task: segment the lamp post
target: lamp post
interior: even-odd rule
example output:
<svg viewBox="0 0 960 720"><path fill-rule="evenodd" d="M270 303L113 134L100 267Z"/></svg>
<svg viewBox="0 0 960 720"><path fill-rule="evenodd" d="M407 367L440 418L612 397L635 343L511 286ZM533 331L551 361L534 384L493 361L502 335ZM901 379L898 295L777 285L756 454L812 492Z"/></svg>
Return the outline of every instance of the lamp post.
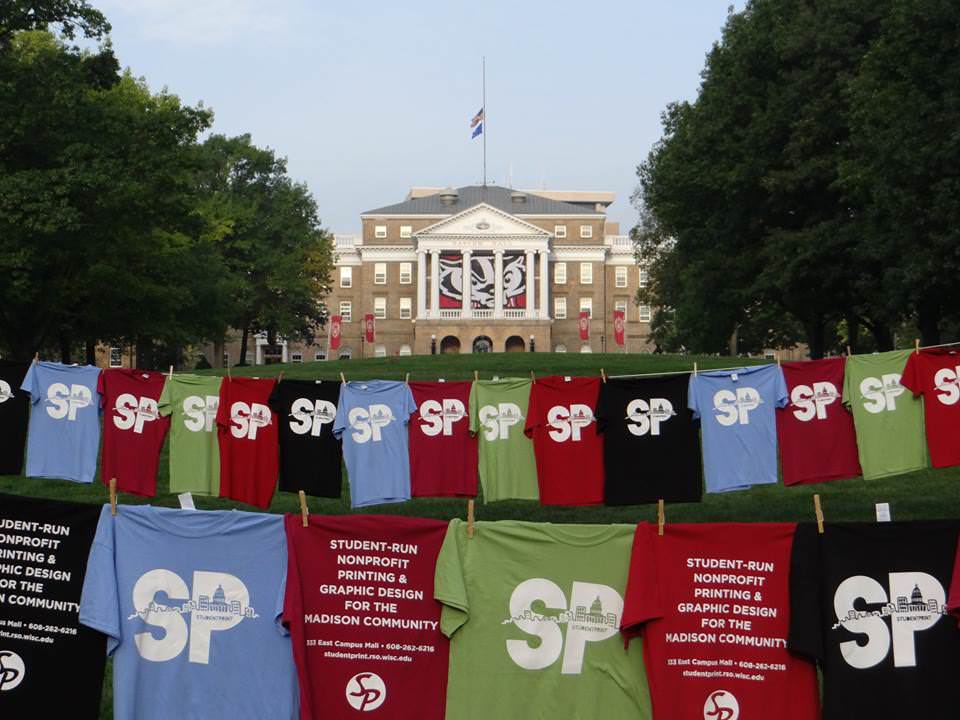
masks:
<svg viewBox="0 0 960 720"><path fill-rule="evenodd" d="M535 337L532 333L529 337L529 348L531 353L535 352L536 351L535 346Z"/></svg>
<svg viewBox="0 0 960 720"><path fill-rule="evenodd" d="M430 354L435 355L437 350L436 341L436 335L431 333L430 350Z"/></svg>

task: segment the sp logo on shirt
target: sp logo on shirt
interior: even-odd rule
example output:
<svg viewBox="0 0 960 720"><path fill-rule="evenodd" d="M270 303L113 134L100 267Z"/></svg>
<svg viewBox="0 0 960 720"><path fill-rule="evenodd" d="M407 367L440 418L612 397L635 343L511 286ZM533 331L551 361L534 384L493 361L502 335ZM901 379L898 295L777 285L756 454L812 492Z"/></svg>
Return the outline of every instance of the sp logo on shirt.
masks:
<svg viewBox="0 0 960 720"><path fill-rule="evenodd" d="M135 644L141 657L152 662L164 662L174 659L189 645L189 662L207 665L210 661L213 633L230 630L246 619L255 619L259 616L250 605L249 590L239 578L226 573L203 571L193 572L193 594L179 575L166 569L156 569L143 574L134 585L132 592L134 612L127 620L138 618L146 625L161 629L161 632L147 630L134 635Z"/></svg>
<svg viewBox="0 0 960 720"><path fill-rule="evenodd" d="M249 403L238 401L231 406L231 433L235 438L256 440L258 428L269 426L272 419L272 413L269 407L260 403Z"/></svg>
<svg viewBox="0 0 960 720"><path fill-rule="evenodd" d="M349 424L353 430L351 434L355 442L363 444L369 441L379 442L383 439L381 429L389 425L394 418L390 406L383 404L373 404L367 407L355 407L350 410L348 417Z"/></svg>
<svg viewBox="0 0 960 720"><path fill-rule="evenodd" d="M314 437L319 437L323 425L333 423L336 413L336 406L329 401L320 399L313 400L306 398L298 398L291 406L290 420L289 427L295 434L304 435L308 433Z"/></svg>
<svg viewBox="0 0 960 720"><path fill-rule="evenodd" d="M435 400L427 400L422 403L419 411L421 420L420 429L426 436L451 436L453 431L453 424L460 421L466 417L466 409L463 402L455 398L443 398L442 403Z"/></svg>
<svg viewBox="0 0 960 720"><path fill-rule="evenodd" d="M65 418L69 421L76 421L77 411L91 405L92 399L92 394L89 388L83 385L73 384L69 387L62 383L52 383L47 389L47 400L50 404L46 406L46 411L51 418L59 420Z"/></svg>
<svg viewBox="0 0 960 720"><path fill-rule="evenodd" d="M623 605L623 600L617 591L605 585L573 581L569 605L562 589L553 581L543 578L533 578L520 583L512 593L509 603L510 616L502 624L512 624L527 634L536 636L540 639L532 643L524 639L506 639L506 649L511 659L520 667L527 670L540 670L553 665L562 655L561 674L581 674L587 643L602 641L618 634ZM555 614L543 614L533 610L534 606L559 611Z"/></svg>
<svg viewBox="0 0 960 720"><path fill-rule="evenodd" d="M740 712L738 701L734 695L728 691L722 690L717 690L709 694L704 704L703 716L705 720L738 720Z"/></svg>
<svg viewBox="0 0 960 720"><path fill-rule="evenodd" d="M790 397L794 409L793 414L800 421L807 422L815 419L822 420L827 418L827 406L835 402L840 396L835 385L828 381L816 382L811 386L801 384L794 387Z"/></svg>
<svg viewBox="0 0 960 720"><path fill-rule="evenodd" d="M626 407L626 419L630 421L627 425L627 431L636 436L642 436L648 434L659 437L661 423L665 422L676 414L670 401L663 398L652 398L648 401L640 398L631 401Z"/></svg>
<svg viewBox="0 0 960 720"><path fill-rule="evenodd" d="M938 391L937 398L942 404L950 406L956 404L960 399L960 366L953 368L943 368L937 371L934 377L934 384ZM2 387L0 387L0 401L2 401Z"/></svg>
<svg viewBox="0 0 960 720"><path fill-rule="evenodd" d="M22 658L17 653L10 651L0 650L0 692L11 691L21 684L25 676L25 664Z"/></svg>
<svg viewBox="0 0 960 720"><path fill-rule="evenodd" d="M519 406L510 402L502 402L496 405L486 405L480 408L478 415L479 422L484 428L484 436L487 441L507 440L509 436L509 431L511 427L518 424L523 418Z"/></svg>
<svg viewBox="0 0 960 720"><path fill-rule="evenodd" d="M852 576L840 583L835 592L834 605L837 621L832 630L842 628L858 636L855 640L840 642L840 650L845 661L854 668L863 669L874 667L886 659L892 646L894 667L913 667L917 666L915 634L930 629L946 615L946 593L937 578L922 572L900 572L888 574L889 595L880 583L868 576Z"/></svg>
<svg viewBox="0 0 960 720"><path fill-rule="evenodd" d="M347 701L351 707L362 712L369 712L377 709L386 701L387 690L383 679L377 674L370 672L362 672L351 677L346 686L345 692Z"/></svg>
<svg viewBox="0 0 960 720"><path fill-rule="evenodd" d="M0 403L5 402L13 397L14 397L11 387L6 381L0 379Z"/></svg>
<svg viewBox="0 0 960 720"><path fill-rule="evenodd" d="M133 429L135 433L142 434L145 423L159 419L158 404L156 400L148 397L137 397L128 393L122 393L116 399L114 408L116 413L113 417L113 423L118 429L125 430Z"/></svg>
<svg viewBox="0 0 960 720"><path fill-rule="evenodd" d="M547 424L553 428L548 434L555 442L565 442L569 440L576 442L582 440L582 429L588 426L594 419L592 411L588 405L580 404L573 404L569 406L553 406L547 413Z"/></svg>
<svg viewBox="0 0 960 720"><path fill-rule="evenodd" d="M219 396L215 395L200 396L190 395L183 400L182 407L184 414L184 424L187 429L193 432L212 432L219 404Z"/></svg>
<svg viewBox="0 0 960 720"><path fill-rule="evenodd" d="M901 373L887 373L880 378L872 377L864 378L860 384L860 391L864 400L864 407L869 413L877 414L887 411L896 411L896 398L906 390L900 383Z"/></svg>
<svg viewBox="0 0 960 720"><path fill-rule="evenodd" d="M738 387L735 393L731 390L723 389L716 392L713 399L714 403L714 408L719 414L715 417L721 425L730 426L737 424L745 425L749 424L749 413L759 407L762 401L757 390L752 387Z"/></svg>

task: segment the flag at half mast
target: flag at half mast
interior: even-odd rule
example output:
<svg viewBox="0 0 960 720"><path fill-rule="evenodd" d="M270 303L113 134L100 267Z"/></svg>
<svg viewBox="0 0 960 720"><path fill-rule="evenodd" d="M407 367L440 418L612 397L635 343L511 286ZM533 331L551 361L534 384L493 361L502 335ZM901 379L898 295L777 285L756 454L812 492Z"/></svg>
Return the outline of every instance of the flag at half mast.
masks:
<svg viewBox="0 0 960 720"><path fill-rule="evenodd" d="M471 120L470 127L474 129L471 135L471 139L476 137L482 133L483 131L484 109L482 107Z"/></svg>

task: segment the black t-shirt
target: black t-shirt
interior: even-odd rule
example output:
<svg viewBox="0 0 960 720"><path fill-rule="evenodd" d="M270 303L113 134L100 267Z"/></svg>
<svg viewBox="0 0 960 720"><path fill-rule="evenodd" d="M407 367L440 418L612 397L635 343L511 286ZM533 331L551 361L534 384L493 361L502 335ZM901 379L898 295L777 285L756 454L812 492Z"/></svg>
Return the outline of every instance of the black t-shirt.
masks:
<svg viewBox="0 0 960 720"><path fill-rule="evenodd" d="M106 653L105 635L79 624L78 613L87 561L102 506L33 499L0 494L0 718L40 718L67 717L81 720L98 717Z"/></svg>
<svg viewBox="0 0 960 720"><path fill-rule="evenodd" d="M341 466L342 453L340 444L334 436L332 431L340 390L340 382L323 381L282 380L275 387L269 402L277 415L279 427L280 471L279 488L284 491L295 492L301 490L310 495L319 497L340 498L342 489Z"/></svg>
<svg viewBox="0 0 960 720"><path fill-rule="evenodd" d="M955 682L960 661L960 630L955 619L946 614L947 595L953 571L960 521L827 524L822 536L811 523L799 524L793 545L791 575L791 617L788 648L820 663L824 679L824 720L914 717L930 720L956 720L960 713L957 707Z"/></svg>
<svg viewBox="0 0 960 720"><path fill-rule="evenodd" d="M4 360L0 360L0 475L20 475L22 471L25 444L27 432L30 395L19 388L29 368L29 363Z"/></svg>
<svg viewBox="0 0 960 720"><path fill-rule="evenodd" d="M604 434L605 474L605 502L609 505L650 503L662 499L668 502L699 502L702 494L701 454L699 444L699 424L687 406L688 375L628 379L611 379L601 385L597 413L598 429Z"/></svg>

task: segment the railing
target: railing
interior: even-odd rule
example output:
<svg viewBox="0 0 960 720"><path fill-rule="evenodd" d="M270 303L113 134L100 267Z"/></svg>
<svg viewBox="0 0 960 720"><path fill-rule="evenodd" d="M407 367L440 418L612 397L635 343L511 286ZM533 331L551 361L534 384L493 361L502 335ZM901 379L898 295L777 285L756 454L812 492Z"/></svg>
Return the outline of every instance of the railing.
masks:
<svg viewBox="0 0 960 720"><path fill-rule="evenodd" d="M527 309L517 309L509 308L503 310L503 317L507 319L522 319L527 317Z"/></svg>
<svg viewBox="0 0 960 720"><path fill-rule="evenodd" d="M489 319L494 317L494 311L491 309L473 309L472 314L473 317L479 319Z"/></svg>
<svg viewBox="0 0 960 720"><path fill-rule="evenodd" d="M455 309L439 309L439 317L442 319L457 319L461 317L461 310Z"/></svg>

